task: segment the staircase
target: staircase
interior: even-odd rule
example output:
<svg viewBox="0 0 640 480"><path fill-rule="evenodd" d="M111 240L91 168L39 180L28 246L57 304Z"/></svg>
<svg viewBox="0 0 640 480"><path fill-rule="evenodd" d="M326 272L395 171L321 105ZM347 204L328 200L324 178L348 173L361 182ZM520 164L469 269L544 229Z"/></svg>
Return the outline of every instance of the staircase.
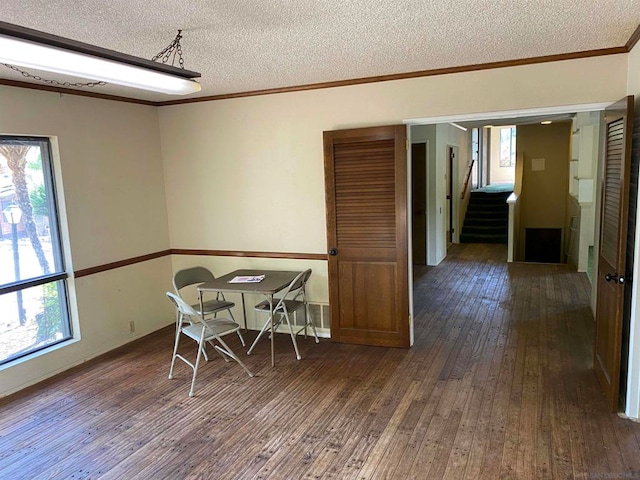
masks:
<svg viewBox="0 0 640 480"><path fill-rule="evenodd" d="M508 243L508 207L506 200L512 192L494 192L472 191L470 197L460 238L460 243Z"/></svg>

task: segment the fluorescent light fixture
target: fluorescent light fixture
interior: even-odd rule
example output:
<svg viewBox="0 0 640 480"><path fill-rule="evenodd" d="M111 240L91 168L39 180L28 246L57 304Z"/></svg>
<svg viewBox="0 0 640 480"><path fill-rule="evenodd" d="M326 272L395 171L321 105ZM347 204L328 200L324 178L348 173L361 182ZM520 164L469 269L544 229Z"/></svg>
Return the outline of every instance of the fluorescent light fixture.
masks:
<svg viewBox="0 0 640 480"><path fill-rule="evenodd" d="M544 125L552 124L552 121L549 120L547 121L542 121L540 122L543 126Z"/></svg>
<svg viewBox="0 0 640 480"><path fill-rule="evenodd" d="M9 24L0 21L0 62L18 66L111 83L129 87L174 95L182 95L199 92L202 86L191 78L200 77L198 73L105 49Z"/></svg>
<svg viewBox="0 0 640 480"><path fill-rule="evenodd" d="M467 130L468 129L456 123L452 122L450 122L450 126L451 125L461 130L466 132Z"/></svg>

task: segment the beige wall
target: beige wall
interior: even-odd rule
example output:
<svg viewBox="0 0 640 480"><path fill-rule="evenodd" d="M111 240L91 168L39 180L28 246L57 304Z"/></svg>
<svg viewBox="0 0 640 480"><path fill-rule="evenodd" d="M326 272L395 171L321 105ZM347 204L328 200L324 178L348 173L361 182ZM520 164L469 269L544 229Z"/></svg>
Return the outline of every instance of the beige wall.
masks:
<svg viewBox="0 0 640 480"><path fill-rule="evenodd" d="M519 126L517 136L517 153L523 157L523 180L520 201L520 253L524 252L525 228L562 228L564 240L566 236L566 212L568 189L571 130L571 122L564 122L547 125L534 124ZM532 171L533 159L544 159L544 171Z"/></svg>
<svg viewBox="0 0 640 480"><path fill-rule="evenodd" d="M594 58L327 89L163 107L159 111L171 243L173 248L193 248L322 253L326 252L322 139L322 131L385 124L396 124L410 118L611 101L622 95L626 87L626 59L625 54ZM271 218L269 226L257 218Z"/></svg>
<svg viewBox="0 0 640 480"><path fill-rule="evenodd" d="M637 101L640 96L640 43L638 43L628 55L628 66L627 89L627 94L635 96Z"/></svg>
<svg viewBox="0 0 640 480"><path fill-rule="evenodd" d="M68 245L74 270L170 248L185 248L317 253L326 252L322 140L322 130L400 123L409 118L613 101L624 95L627 87L627 54L319 90L157 108L0 86L0 133L57 136L60 153L60 173L68 218ZM74 318L82 337L75 343L0 370L0 395L5 395L172 322L170 304L162 298L173 271L180 266L204 262L203 257L163 258L71 281ZM296 261L313 267L312 301L327 301L326 262ZM205 260L217 273L254 264L255 260L215 258ZM281 268L288 261L260 259L260 268ZM129 335L127 325L131 318L141 323L135 335Z"/></svg>
<svg viewBox="0 0 640 480"><path fill-rule="evenodd" d="M61 206L68 220L63 226L69 272L167 249L169 245L164 189L164 178L160 154L157 109L151 107L0 86L0 134L24 134L54 137L59 155L55 155ZM169 256L158 259L70 281L75 341L70 345L0 368L0 397L167 325L173 318L169 302L164 302L160 294L170 286L171 262ZM128 325L130 320L136 320L136 333L130 335Z"/></svg>

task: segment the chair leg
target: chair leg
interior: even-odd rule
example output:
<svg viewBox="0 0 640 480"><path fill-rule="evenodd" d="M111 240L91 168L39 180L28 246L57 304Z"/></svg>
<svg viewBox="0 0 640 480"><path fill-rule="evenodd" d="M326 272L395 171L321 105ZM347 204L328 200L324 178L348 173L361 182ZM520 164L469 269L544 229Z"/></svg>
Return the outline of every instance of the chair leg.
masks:
<svg viewBox="0 0 640 480"><path fill-rule="evenodd" d="M250 355L261 337L270 326L271 324L271 317L269 317L269 319L265 323L262 328L258 335L247 352L247 355Z"/></svg>
<svg viewBox="0 0 640 480"><path fill-rule="evenodd" d="M295 337L295 335L292 328L288 314L285 310L284 316L289 329L295 352L297 360L298 360L302 359L299 353L297 343Z"/></svg>
<svg viewBox="0 0 640 480"><path fill-rule="evenodd" d="M215 350L216 348L217 353L223 358L225 362L229 362L229 361L228 357L224 355L218 350L216 345L215 344L212 340L210 340L206 343L209 343Z"/></svg>
<svg viewBox="0 0 640 480"><path fill-rule="evenodd" d="M241 333L240 329L238 329L237 334L240 340L243 347L246 346L245 343L244 339ZM233 314L231 308L229 308L228 311L231 318L235 323L237 323Z"/></svg>
<svg viewBox="0 0 640 480"><path fill-rule="evenodd" d="M197 373L202 351L203 353L204 340L204 336L205 332L203 328L203 330L200 339L198 343L198 351L196 360L195 364L193 368L193 374L190 391L189 392L189 397L194 397L194 390L196 379Z"/></svg>
<svg viewBox="0 0 640 480"><path fill-rule="evenodd" d="M170 370L168 378L171 379L173 378L173 372L179 343L180 335L181 322L179 322L176 331L176 335L175 339L174 346L171 363Z"/></svg>
<svg viewBox="0 0 640 480"><path fill-rule="evenodd" d="M305 337L306 335L306 331L307 325L310 325L312 329L314 337L315 337L315 343L319 343L319 340L313 319L308 304L305 304L306 312L307 318L306 316L305 331Z"/></svg>
<svg viewBox="0 0 640 480"><path fill-rule="evenodd" d="M224 348L217 345L215 345L216 350L227 355L236 361L245 371L250 377L254 377L254 375L245 365L233 352L225 342L219 337L216 338Z"/></svg>

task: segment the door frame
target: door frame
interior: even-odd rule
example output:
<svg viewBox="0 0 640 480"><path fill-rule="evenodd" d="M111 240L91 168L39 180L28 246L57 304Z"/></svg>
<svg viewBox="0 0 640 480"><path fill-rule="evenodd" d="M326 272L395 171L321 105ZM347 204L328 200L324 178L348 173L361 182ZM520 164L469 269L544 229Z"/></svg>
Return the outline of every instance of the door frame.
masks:
<svg viewBox="0 0 640 480"><path fill-rule="evenodd" d="M410 135L411 126L445 123L505 119L519 117L595 111L602 111L619 100L617 99L607 102L573 105L561 105L529 109L521 109L449 115L409 118L402 121L407 127L407 135ZM624 414L630 418L640 419L640 317L640 282L634 282L632 288L631 326L630 333L626 408ZM635 262L633 269L633 278L640 278L640 220L636 226ZM413 281L410 277L409 293L413 291ZM599 237L600 223L598 219L596 237ZM410 309L413 309L413 297L410 296ZM412 215L411 203L408 203L409 215ZM411 266L412 257L409 262Z"/></svg>
<svg viewBox="0 0 640 480"><path fill-rule="evenodd" d="M407 227L407 270L408 292L409 330L409 343L410 349L414 344L415 338L414 325L415 327L414 313L413 276L413 199L412 170L413 166L412 161L412 147L411 127L406 125L406 137L407 141L406 150L407 173L406 177ZM426 145L426 161L425 169L428 169L429 146L427 140ZM424 187L428 193L428 184ZM427 249L427 245L425 242L425 250ZM425 259L428 252L425 251Z"/></svg>
<svg viewBox="0 0 640 480"><path fill-rule="evenodd" d="M445 191L448 191L448 196L445 197L447 208L447 218L444 225L448 225L448 229L445 229L447 237L445 250L448 249L449 244L454 242L454 234L455 230L454 225L454 204L453 200L454 196L454 181L453 183L454 175L454 163L455 153L454 146L446 143L446 153L445 157L446 161L446 186Z"/></svg>

